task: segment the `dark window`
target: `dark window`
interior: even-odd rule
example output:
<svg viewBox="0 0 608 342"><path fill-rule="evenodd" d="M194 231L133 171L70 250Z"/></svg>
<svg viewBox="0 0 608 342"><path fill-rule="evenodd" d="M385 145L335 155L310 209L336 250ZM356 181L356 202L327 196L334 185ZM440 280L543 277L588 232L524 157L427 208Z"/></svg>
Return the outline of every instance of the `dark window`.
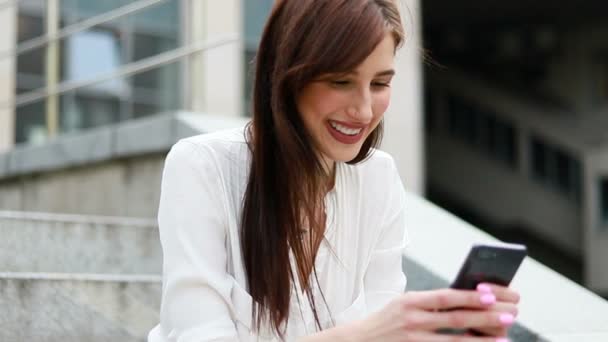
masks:
<svg viewBox="0 0 608 342"><path fill-rule="evenodd" d="M435 114L436 108L434 101L435 97L430 87L426 87L424 91L424 111L425 115L424 120L424 127L427 132L433 132L435 127L436 113Z"/></svg>
<svg viewBox="0 0 608 342"><path fill-rule="evenodd" d="M544 181L547 177L546 146L536 138L533 138L531 144L532 148L531 153L531 159L532 173L534 178L538 180Z"/></svg>
<svg viewBox="0 0 608 342"><path fill-rule="evenodd" d="M509 165L515 165L516 159L515 136L515 132L514 128L506 123L499 120L494 121L495 126L494 130L495 138L495 144L493 152L496 158L504 162Z"/></svg>
<svg viewBox="0 0 608 342"><path fill-rule="evenodd" d="M602 178L599 183L600 211L600 224L603 229L608 229L608 178Z"/></svg>
<svg viewBox="0 0 608 342"><path fill-rule="evenodd" d="M531 148L530 159L531 157L531 173L533 178L537 181L561 193L575 202L580 205L582 198L582 167L579 161L561 149L542 142L539 138L533 137L530 144Z"/></svg>
<svg viewBox="0 0 608 342"><path fill-rule="evenodd" d="M38 101L36 102L20 106L16 108L16 143L22 143L27 142L38 143L46 141L47 134L45 110L45 105L44 101Z"/></svg>

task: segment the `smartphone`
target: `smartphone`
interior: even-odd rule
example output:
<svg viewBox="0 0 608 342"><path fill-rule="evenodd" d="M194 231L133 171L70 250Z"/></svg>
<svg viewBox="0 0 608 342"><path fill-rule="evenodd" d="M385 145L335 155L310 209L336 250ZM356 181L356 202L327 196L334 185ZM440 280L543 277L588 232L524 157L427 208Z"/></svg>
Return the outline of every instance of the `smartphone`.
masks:
<svg viewBox="0 0 608 342"><path fill-rule="evenodd" d="M456 289L474 290L480 282L491 283L505 286L509 285L527 254L527 250L526 245L503 243L497 244L475 244L471 249L450 287Z"/></svg>
<svg viewBox="0 0 608 342"><path fill-rule="evenodd" d="M517 244L501 243L492 245L488 244L475 244L471 249L450 287L456 289L475 290L479 283L491 283L504 286L508 286L511 282L520 266L527 254L527 249L525 245ZM438 330L439 333L454 335L461 335L468 332L475 336L485 336L484 334L472 329L456 329L447 328Z"/></svg>

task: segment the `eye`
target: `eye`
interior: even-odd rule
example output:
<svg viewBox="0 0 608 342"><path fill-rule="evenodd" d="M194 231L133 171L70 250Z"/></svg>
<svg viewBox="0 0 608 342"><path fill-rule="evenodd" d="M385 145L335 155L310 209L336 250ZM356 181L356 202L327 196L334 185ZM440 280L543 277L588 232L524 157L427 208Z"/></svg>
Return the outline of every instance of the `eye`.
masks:
<svg viewBox="0 0 608 342"><path fill-rule="evenodd" d="M376 81L371 83L372 87L379 88L390 87L390 82L382 82Z"/></svg>
<svg viewBox="0 0 608 342"><path fill-rule="evenodd" d="M348 80L331 80L330 83L332 86L337 87L345 87L351 84L352 83Z"/></svg>

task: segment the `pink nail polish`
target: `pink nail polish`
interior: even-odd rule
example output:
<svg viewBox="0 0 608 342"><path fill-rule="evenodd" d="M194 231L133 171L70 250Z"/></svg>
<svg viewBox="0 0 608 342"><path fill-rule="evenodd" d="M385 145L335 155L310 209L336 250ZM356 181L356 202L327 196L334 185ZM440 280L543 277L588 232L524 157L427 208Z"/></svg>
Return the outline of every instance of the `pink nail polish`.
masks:
<svg viewBox="0 0 608 342"><path fill-rule="evenodd" d="M506 338L499 338L495 341L498 342L510 342L510 340Z"/></svg>
<svg viewBox="0 0 608 342"><path fill-rule="evenodd" d="M508 326L512 325L514 321L514 319L513 315L506 313L505 314L501 314L499 318L500 321L503 325Z"/></svg>
<svg viewBox="0 0 608 342"><path fill-rule="evenodd" d="M493 304L496 302L496 298L493 294L489 293L490 294L485 294L480 297L480 300L482 304L488 305Z"/></svg>
<svg viewBox="0 0 608 342"><path fill-rule="evenodd" d="M483 293L492 293L492 290L490 286L486 284L478 284L476 290Z"/></svg>

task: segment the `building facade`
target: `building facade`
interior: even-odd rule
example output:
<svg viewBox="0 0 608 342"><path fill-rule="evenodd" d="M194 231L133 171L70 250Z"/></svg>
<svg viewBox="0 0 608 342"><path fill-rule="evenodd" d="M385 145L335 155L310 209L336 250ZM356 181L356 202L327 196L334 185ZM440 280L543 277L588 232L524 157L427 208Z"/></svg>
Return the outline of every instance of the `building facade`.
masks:
<svg viewBox="0 0 608 342"><path fill-rule="evenodd" d="M608 80L606 52L608 48L608 25L596 13L605 13L607 5L600 1L586 1L580 6L541 1L533 5L517 1L494 6L476 1L468 1L450 14L439 10L448 6L431 0L426 11L443 12L441 18L425 21L425 42L433 54L436 64L426 69L426 138L429 194L450 201L494 227L494 231L507 230L525 231L556 247L562 254L580 261L577 280L602 294L608 294L608 190ZM466 11L483 11L487 11L487 16L467 15ZM434 16L427 12L425 19Z"/></svg>

